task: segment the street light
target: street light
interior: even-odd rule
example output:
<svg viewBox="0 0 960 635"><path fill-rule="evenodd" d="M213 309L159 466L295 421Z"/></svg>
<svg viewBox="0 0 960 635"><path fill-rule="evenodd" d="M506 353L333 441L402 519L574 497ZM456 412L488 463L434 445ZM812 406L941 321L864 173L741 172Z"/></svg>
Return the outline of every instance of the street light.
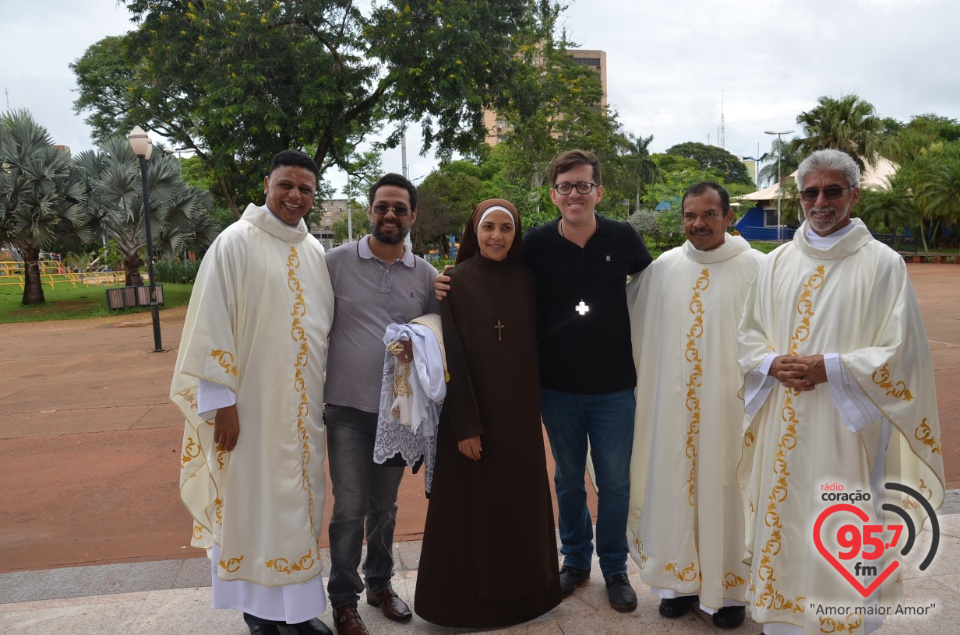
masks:
<svg viewBox="0 0 960 635"><path fill-rule="evenodd" d="M781 136L785 134L790 134L794 132L793 130L783 131L774 131L766 130L764 134L772 135L776 135L778 139L778 154L777 158L778 174L778 195L777 218L777 239L779 243L783 243L782 236L781 208L782 200L782 183L781 168L782 146L782 141Z"/></svg>
<svg viewBox="0 0 960 635"><path fill-rule="evenodd" d="M147 247L147 259L149 280L150 300L155 352L161 352L162 348L158 304L153 264L152 236L151 232L148 184L148 167L147 163L152 153L152 146L146 133L137 125L131 132L128 137L132 149L138 158L141 173L143 196L143 212L145 220L145 224Z"/></svg>

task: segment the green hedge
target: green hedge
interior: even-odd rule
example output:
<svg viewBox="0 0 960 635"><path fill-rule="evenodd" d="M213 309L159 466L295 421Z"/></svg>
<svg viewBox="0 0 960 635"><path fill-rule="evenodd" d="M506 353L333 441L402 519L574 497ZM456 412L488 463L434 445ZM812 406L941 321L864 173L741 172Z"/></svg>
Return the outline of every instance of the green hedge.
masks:
<svg viewBox="0 0 960 635"><path fill-rule="evenodd" d="M199 261L190 261L184 262L180 260L164 259L154 263L154 273L157 283L166 283L189 284L195 282L195 280L199 266Z"/></svg>

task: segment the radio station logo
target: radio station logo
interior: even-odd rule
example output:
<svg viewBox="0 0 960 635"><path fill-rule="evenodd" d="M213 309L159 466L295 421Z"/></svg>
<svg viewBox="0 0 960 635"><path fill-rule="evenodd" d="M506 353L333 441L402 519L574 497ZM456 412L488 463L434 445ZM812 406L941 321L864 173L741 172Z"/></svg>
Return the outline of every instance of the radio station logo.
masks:
<svg viewBox="0 0 960 635"><path fill-rule="evenodd" d="M842 485L834 483L823 486L822 500L840 501L828 507L818 516L813 529L813 538L817 550L843 577L858 592L866 599L892 574L901 566L899 559L893 558L881 571L880 566L884 553L890 549L900 549L900 556L906 556L914 547L917 531L911 518L905 510L895 505L886 503L881 508L900 517L902 524L880 524L870 523L869 514L853 503L870 502L871 494L858 491L852 493L844 492ZM930 522L932 537L929 551L919 567L920 571L925 571L935 557L939 543L939 524L933 509L925 497L912 488L898 483L887 482L884 488L906 494L918 502L924 509ZM823 542L823 525L829 518L832 522L835 514L844 523L837 531L834 537L838 549L834 554Z"/></svg>

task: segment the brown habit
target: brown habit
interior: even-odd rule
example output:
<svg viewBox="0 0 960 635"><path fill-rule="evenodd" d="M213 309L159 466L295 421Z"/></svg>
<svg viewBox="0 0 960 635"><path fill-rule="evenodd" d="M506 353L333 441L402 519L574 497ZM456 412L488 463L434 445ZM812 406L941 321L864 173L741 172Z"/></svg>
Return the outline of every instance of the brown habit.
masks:
<svg viewBox="0 0 960 635"><path fill-rule="evenodd" d="M539 617L560 603L555 529L539 413L539 374L536 342L533 276L525 266L510 260L492 261L477 254L450 271L452 291L441 305L443 336L450 378L439 427L436 468L426 521L415 596L415 610L421 618L438 625L475 628L507 626ZM478 435L482 438L481 460L473 461L459 452L457 442ZM502 340L498 340L497 319L503 324Z"/></svg>

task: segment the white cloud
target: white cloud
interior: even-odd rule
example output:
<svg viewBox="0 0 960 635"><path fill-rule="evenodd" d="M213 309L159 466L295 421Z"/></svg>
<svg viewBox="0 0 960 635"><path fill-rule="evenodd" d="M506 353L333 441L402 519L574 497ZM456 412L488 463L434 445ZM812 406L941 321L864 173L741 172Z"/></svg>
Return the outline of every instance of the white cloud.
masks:
<svg viewBox="0 0 960 635"><path fill-rule="evenodd" d="M960 2L951 0L676 0L572 0L563 20L568 36L584 48L607 51L609 99L627 130L635 134L654 135L654 152L685 141L717 142L723 92L726 148L739 156L768 150L770 140L762 130L796 128L796 115L814 106L819 96L857 93L876 107L879 115L903 119L930 112L960 120L960 88L955 67L958 56L956 25L960 24ZM88 127L72 111L74 76L67 66L98 40L130 29L129 14L113 0L0 0L0 38L5 52L0 57L0 89L7 88L11 108L28 108L58 141L78 151L92 147ZM425 175L434 165L433 159L419 157L420 143L413 129L407 143L411 177ZM384 170L400 171L399 149L384 154ZM337 187L343 184L343 176L329 175ZM7 109L6 95L0 93L0 109Z"/></svg>

